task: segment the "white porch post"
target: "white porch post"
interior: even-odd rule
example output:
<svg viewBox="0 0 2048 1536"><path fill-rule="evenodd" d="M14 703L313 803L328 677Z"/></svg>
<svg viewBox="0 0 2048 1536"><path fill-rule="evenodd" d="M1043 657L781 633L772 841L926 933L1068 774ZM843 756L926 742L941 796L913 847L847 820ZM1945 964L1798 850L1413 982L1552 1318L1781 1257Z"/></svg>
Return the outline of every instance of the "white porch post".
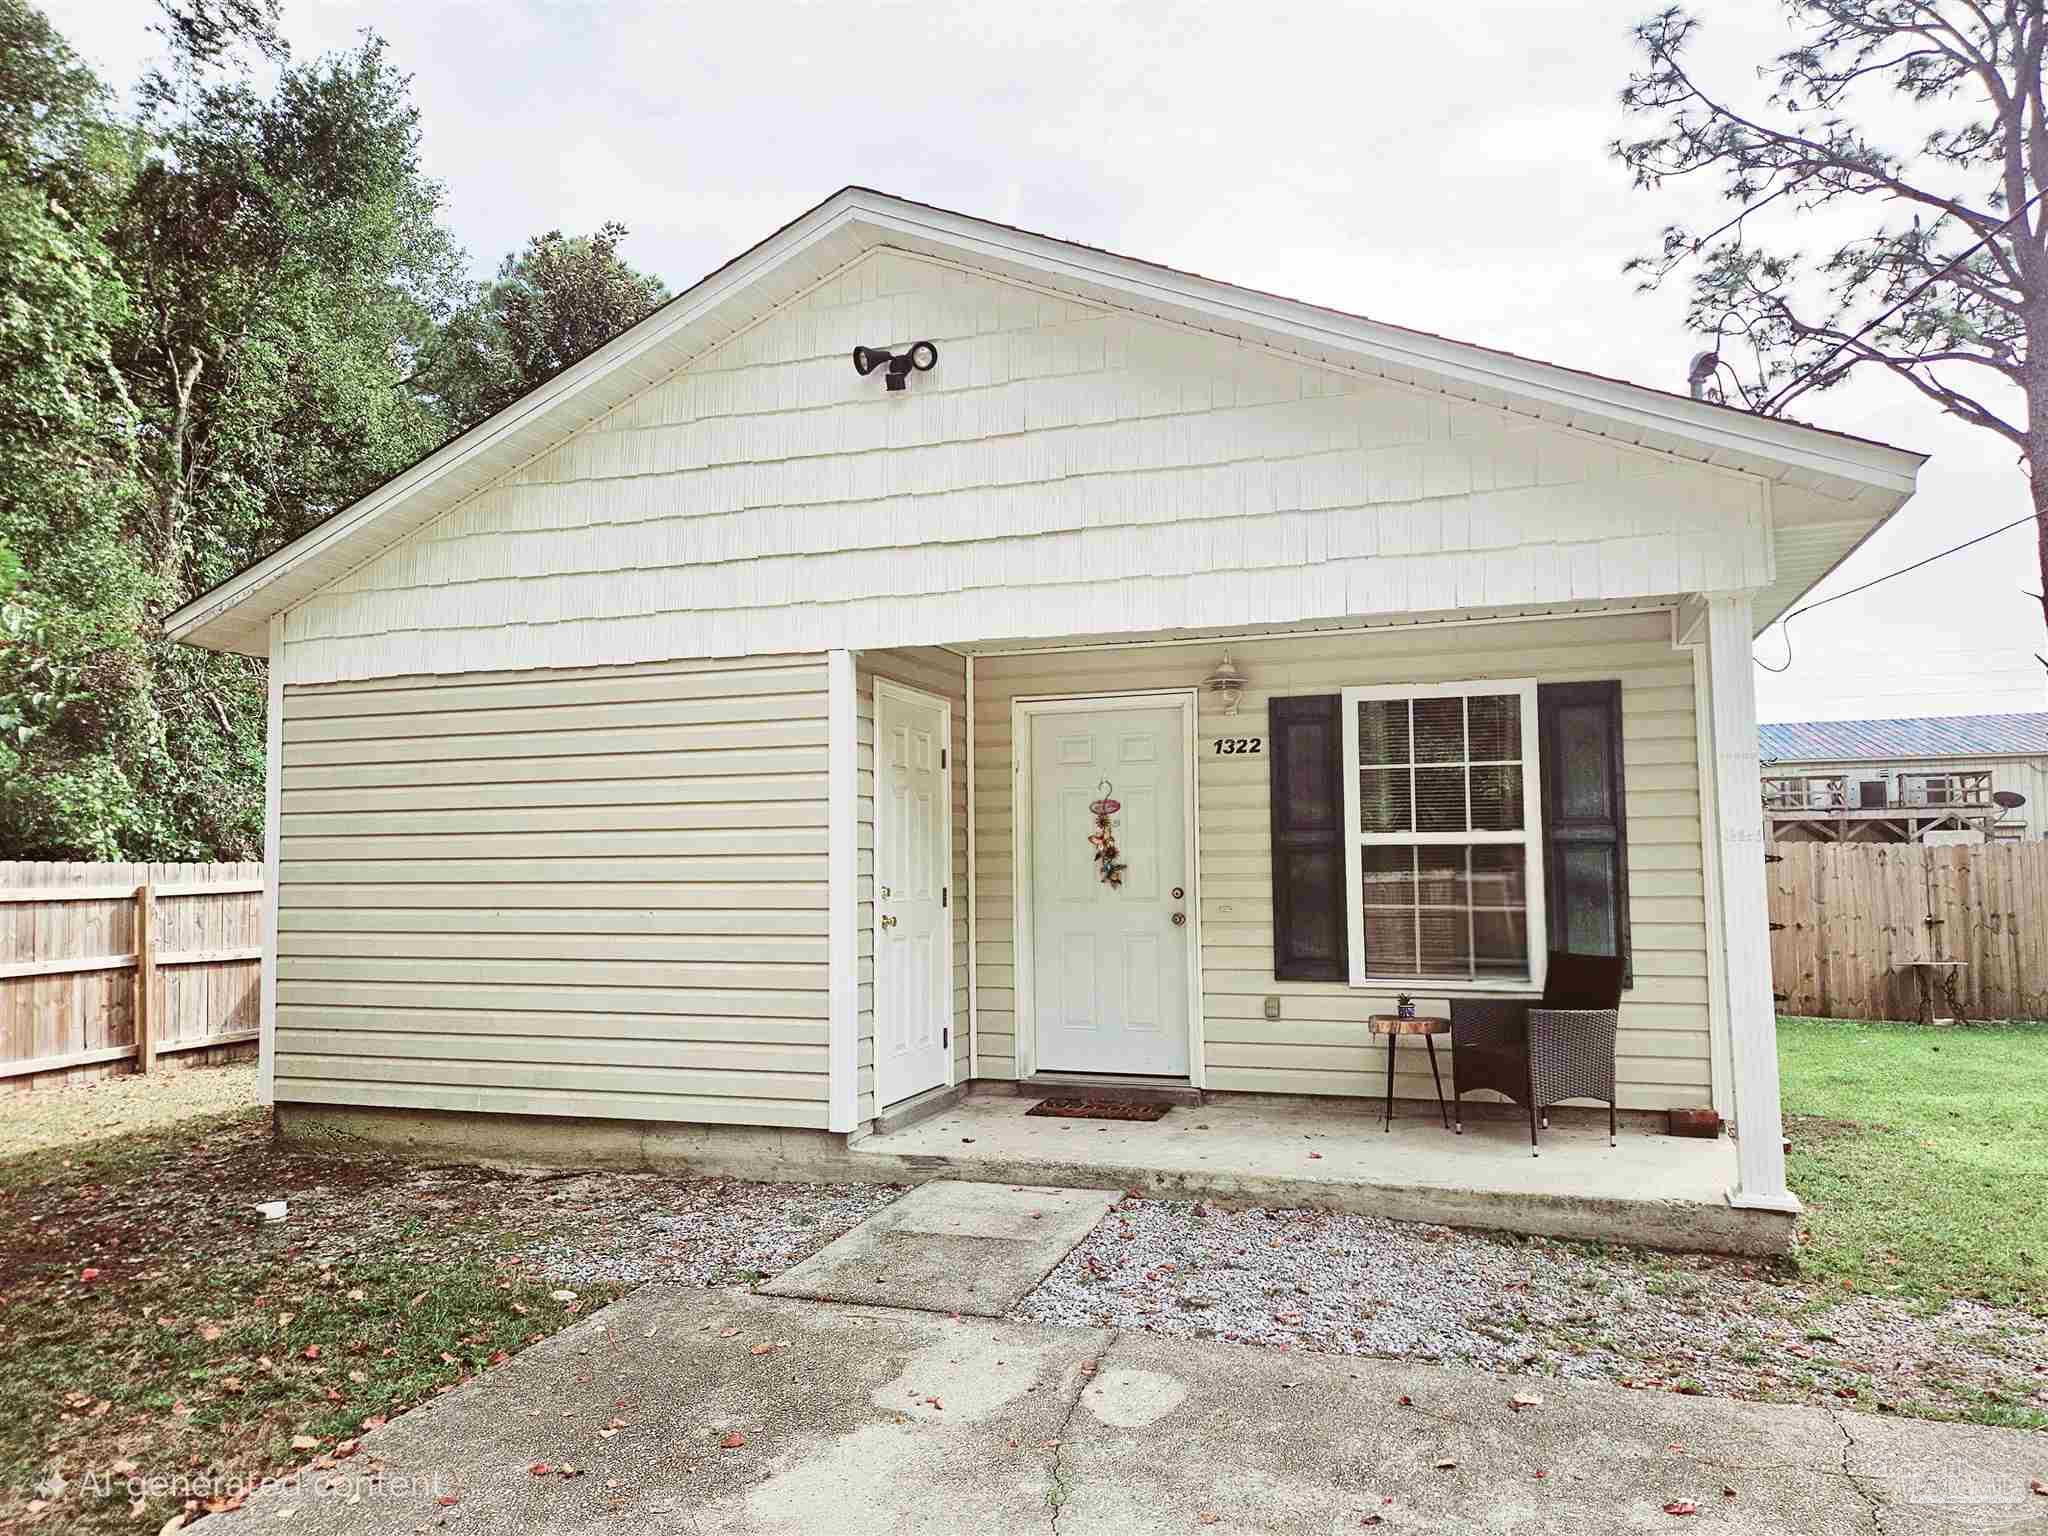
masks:
<svg viewBox="0 0 2048 1536"><path fill-rule="evenodd" d="M843 1133L855 1130L857 1110L858 1041L857 878L857 720L854 651L836 648L828 653L828 853L827 876L828 928L828 1130Z"/></svg>
<svg viewBox="0 0 2048 1536"><path fill-rule="evenodd" d="M1735 1207L1797 1211L1800 1204L1786 1187L1766 890L1755 685L1753 675L1751 594L1745 591L1706 597L1707 659L1711 694L1713 793L1720 849L1718 895L1726 955L1726 984L1738 1159L1738 1185L1727 1197Z"/></svg>

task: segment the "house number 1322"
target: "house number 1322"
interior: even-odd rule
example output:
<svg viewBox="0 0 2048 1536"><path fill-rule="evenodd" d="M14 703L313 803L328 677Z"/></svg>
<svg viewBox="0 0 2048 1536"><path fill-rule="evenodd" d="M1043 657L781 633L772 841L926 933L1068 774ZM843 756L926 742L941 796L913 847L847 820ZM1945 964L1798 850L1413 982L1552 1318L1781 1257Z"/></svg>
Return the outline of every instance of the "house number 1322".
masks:
<svg viewBox="0 0 2048 1536"><path fill-rule="evenodd" d="M1249 738L1219 738L1215 743L1215 750L1218 755L1257 754L1263 751L1263 738L1251 737Z"/></svg>

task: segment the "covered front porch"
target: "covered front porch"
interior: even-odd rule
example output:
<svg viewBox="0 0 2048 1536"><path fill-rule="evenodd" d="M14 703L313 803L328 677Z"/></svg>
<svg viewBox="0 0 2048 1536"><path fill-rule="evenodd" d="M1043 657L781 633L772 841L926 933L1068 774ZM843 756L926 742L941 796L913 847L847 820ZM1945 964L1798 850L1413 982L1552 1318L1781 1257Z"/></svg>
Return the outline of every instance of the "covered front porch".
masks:
<svg viewBox="0 0 2048 1536"><path fill-rule="evenodd" d="M845 877L858 1052L832 1129L859 1132L849 1150L877 1170L1074 1184L1112 1182L1244 1202L1299 1202L1451 1224L1670 1246L1781 1253L1799 1208L1785 1186L1765 932L1747 595L1244 633L837 652L859 755L845 766L857 809L844 833L864 862ZM1628 956L1613 1065L1622 1145L1608 1147L1605 1110L1559 1112L1532 1159L1525 1115L1481 1089L1460 1138L1440 1127L1428 1055L1414 1038L1395 1053L1395 1130L1379 1131L1388 1050L1370 1023L1408 992L1422 1014L1446 1018L1460 998L1535 997L1552 949ZM1030 1102L1115 1078L1184 1095L1157 1125L1024 1118ZM1352 725L1368 709L1415 724L1449 718L1443 745L1369 749ZM1701 1142L1662 1134L1670 1109L1710 1110L1749 1136ZM1106 877L1094 841L1096 804L1110 803L1121 880ZM959 1096L940 1117L907 1126L900 1110L948 1093ZM1296 766L1310 749L1330 757L1322 789L1304 788ZM1435 1040L1447 1094L1457 1063L1447 1032ZM1455 781L1449 810L1422 805L1426 788ZM1416 787L1390 814L1384 783ZM1211 684L1227 653L1239 687Z"/></svg>
<svg viewBox="0 0 2048 1536"><path fill-rule="evenodd" d="M1466 1117L1463 1135L1444 1129L1433 1105L1398 1104L1391 1131L1383 1131L1379 1104L1326 1099L1230 1096L1173 1108L1153 1122L1031 1117L1038 1095L983 1089L898 1129L854 1139L847 1152L858 1177L916 1182L937 1177L1070 1187L1111 1187L1227 1205L1307 1207L1462 1227L1666 1248L1769 1256L1787 1252L1793 1238L1793 1214L1737 1207L1727 1197L1739 1177L1731 1141L1680 1138L1625 1123L1618 1148L1609 1147L1604 1121L1561 1114L1544 1135L1541 1157L1531 1157L1524 1126L1511 1116Z"/></svg>

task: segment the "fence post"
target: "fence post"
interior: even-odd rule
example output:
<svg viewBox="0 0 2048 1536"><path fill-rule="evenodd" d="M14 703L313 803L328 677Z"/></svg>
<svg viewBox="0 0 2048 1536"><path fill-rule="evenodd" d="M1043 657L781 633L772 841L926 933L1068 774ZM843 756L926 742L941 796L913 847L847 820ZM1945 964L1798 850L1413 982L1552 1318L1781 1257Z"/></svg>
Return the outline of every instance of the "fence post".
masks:
<svg viewBox="0 0 2048 1536"><path fill-rule="evenodd" d="M135 997L136 1063L138 1072L146 1074L155 1069L157 1022L153 1010L156 970L156 898L153 884L146 882L136 888L134 921L135 937Z"/></svg>

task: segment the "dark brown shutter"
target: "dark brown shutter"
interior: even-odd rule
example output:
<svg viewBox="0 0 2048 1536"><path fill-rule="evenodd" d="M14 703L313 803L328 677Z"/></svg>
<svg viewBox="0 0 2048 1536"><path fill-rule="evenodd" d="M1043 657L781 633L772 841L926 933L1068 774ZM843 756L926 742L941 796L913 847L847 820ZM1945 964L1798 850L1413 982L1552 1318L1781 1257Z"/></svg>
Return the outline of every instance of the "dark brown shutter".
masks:
<svg viewBox="0 0 2048 1536"><path fill-rule="evenodd" d="M1551 949L1581 954L1620 955L1624 961L1624 985L1632 985L1623 757L1621 684L1617 681L1540 685L1538 704L1548 938Z"/></svg>
<svg viewBox="0 0 2048 1536"><path fill-rule="evenodd" d="M1278 697L1269 704L1274 966L1276 980L1348 980L1348 931L1344 864L1341 695Z"/></svg>

